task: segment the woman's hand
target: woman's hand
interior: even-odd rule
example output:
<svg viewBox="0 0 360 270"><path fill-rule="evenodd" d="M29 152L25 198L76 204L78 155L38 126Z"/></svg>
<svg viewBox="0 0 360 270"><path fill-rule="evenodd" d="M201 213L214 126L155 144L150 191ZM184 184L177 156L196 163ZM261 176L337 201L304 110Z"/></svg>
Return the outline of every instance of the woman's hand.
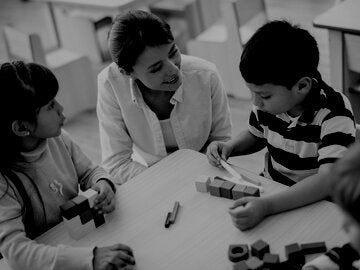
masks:
<svg viewBox="0 0 360 270"><path fill-rule="evenodd" d="M244 197L235 201L233 206L230 207L229 212L231 216L233 224L240 230L246 230L252 228L262 221L269 213L269 204L267 200L261 198L255 197Z"/></svg>
<svg viewBox="0 0 360 270"><path fill-rule="evenodd" d="M232 146L229 142L225 142L215 141L210 143L207 149L206 153L209 163L214 166L217 167L221 166L220 161L221 159L225 160L229 157L233 150Z"/></svg>
<svg viewBox="0 0 360 270"><path fill-rule="evenodd" d="M127 270L132 269L135 264L135 260L131 248L123 244L115 244L114 246L94 248L93 267L94 270L105 270L120 269Z"/></svg>
<svg viewBox="0 0 360 270"><path fill-rule="evenodd" d="M95 204L94 206L95 210L97 210L99 214L108 213L112 212L115 208L115 195L110 184L107 182L111 180L101 179L96 183L91 188L98 192L98 196L95 200Z"/></svg>

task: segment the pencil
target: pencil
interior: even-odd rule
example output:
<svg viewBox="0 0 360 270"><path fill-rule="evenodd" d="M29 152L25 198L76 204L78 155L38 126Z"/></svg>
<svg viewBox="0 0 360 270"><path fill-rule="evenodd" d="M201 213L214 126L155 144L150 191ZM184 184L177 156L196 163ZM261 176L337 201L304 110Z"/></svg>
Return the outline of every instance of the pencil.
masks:
<svg viewBox="0 0 360 270"><path fill-rule="evenodd" d="M180 205L178 201L176 201L174 205L173 210L170 217L170 224L174 224L174 222L175 222L178 211Z"/></svg>
<svg viewBox="0 0 360 270"><path fill-rule="evenodd" d="M168 228L170 225L170 217L172 213L170 212L168 212L166 218L165 224L165 228Z"/></svg>

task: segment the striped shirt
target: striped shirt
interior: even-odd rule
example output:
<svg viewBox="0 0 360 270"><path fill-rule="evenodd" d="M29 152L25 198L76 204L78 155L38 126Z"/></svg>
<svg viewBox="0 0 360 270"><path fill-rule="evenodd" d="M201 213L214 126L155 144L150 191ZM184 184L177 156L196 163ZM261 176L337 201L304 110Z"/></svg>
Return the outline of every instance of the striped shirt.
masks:
<svg viewBox="0 0 360 270"><path fill-rule="evenodd" d="M274 180L287 185L292 185L301 180L309 176L317 173L318 169L322 164L331 163L343 156L349 145L355 141L355 125L354 118L349 100L343 94L332 89L322 89L316 94L310 93L315 96L311 98L311 103L299 118L291 118L285 113L275 115L262 111L254 106L249 119L249 130L255 137L266 139L268 152L265 158L265 174Z"/></svg>

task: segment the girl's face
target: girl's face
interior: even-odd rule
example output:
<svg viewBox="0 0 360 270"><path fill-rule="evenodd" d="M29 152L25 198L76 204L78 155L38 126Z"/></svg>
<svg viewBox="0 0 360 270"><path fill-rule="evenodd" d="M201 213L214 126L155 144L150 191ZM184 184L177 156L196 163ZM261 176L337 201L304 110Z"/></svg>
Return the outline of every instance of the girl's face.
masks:
<svg viewBox="0 0 360 270"><path fill-rule="evenodd" d="M247 83L247 85L250 90L252 94L253 100L254 105L260 109L269 113L277 115L283 113L287 113L294 118L302 113L302 108L301 104L305 97L296 90L296 87L289 89L284 86L271 84L258 85Z"/></svg>
<svg viewBox="0 0 360 270"><path fill-rule="evenodd" d="M181 59L181 55L176 45L172 41L172 43L154 47L146 47L142 54L138 58L136 63L133 68L133 72L129 75L134 79L138 79L147 87L153 90L166 91L176 91L182 83L182 79L180 73Z"/></svg>
<svg viewBox="0 0 360 270"><path fill-rule="evenodd" d="M37 125L33 126L30 132L31 137L43 139L48 138L59 136L61 133L61 128L63 125L65 120L65 116L63 114L63 107L54 99L48 103L40 108L37 117Z"/></svg>
<svg viewBox="0 0 360 270"><path fill-rule="evenodd" d="M349 215L345 213L344 212L343 223L343 228L349 239L352 247L360 254L360 225Z"/></svg>

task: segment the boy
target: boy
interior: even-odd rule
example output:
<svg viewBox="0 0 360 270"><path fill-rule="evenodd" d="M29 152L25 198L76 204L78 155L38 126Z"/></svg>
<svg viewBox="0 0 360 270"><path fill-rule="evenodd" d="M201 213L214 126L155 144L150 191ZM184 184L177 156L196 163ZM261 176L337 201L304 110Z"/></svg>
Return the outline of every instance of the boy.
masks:
<svg viewBox="0 0 360 270"><path fill-rule="evenodd" d="M268 152L265 158L264 176L286 185L292 186L282 192L258 198L248 197L237 200L229 211L235 226L241 230L249 229L257 224L267 216L315 202L328 196L329 190L325 175L332 163L343 155L347 148L355 139L355 125L351 107L347 98L324 83L317 69L319 60L319 53L316 41L307 31L284 21L272 21L260 28L249 41L245 47L241 57L240 66L241 73L253 95L254 105L249 120L249 128L227 142L214 142L207 148L207 156L211 165L218 166L220 158L225 160L231 156L248 154L253 153L267 147Z"/></svg>

